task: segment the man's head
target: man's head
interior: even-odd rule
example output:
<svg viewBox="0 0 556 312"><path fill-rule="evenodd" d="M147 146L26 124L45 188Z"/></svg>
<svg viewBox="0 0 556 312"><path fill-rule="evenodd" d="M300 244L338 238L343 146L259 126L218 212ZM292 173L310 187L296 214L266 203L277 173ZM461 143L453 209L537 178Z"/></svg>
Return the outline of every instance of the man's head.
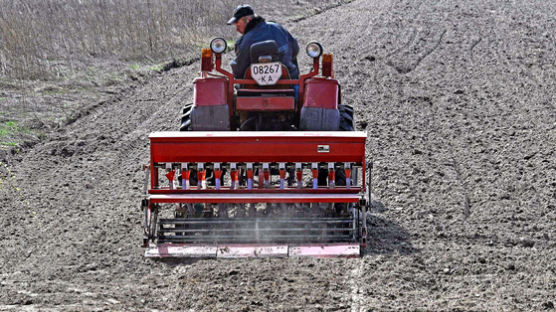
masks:
<svg viewBox="0 0 556 312"><path fill-rule="evenodd" d="M240 5L234 10L234 14L232 18L226 23L229 25L234 24L236 28L236 29L239 33L244 34L245 30L246 27L249 22L254 16L254 12L253 8L249 5Z"/></svg>

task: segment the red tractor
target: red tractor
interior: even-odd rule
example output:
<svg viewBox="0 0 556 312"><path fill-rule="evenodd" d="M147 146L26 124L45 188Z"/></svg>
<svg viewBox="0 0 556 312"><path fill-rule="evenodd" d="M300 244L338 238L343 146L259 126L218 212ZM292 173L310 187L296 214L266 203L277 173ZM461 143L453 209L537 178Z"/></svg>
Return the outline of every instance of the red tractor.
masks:
<svg viewBox="0 0 556 312"><path fill-rule="evenodd" d="M211 41L211 49L202 49L202 77L194 81L194 102L184 107L180 127L180 131L292 131L354 131L353 110L351 106L341 104L341 88L339 82L334 78L332 54L322 54L323 48L318 42L312 42L307 45L306 52L313 60L312 71L294 80L290 79L287 68L279 62L278 48L275 41L271 40L253 44L250 49L251 66L247 71L244 79L235 79L231 73L221 68L222 55L227 49L226 40L218 38ZM322 75L319 76L320 59L322 55ZM220 76L211 74L215 67Z"/></svg>
<svg viewBox="0 0 556 312"><path fill-rule="evenodd" d="M194 101L183 109L180 132L156 132L151 134L150 187L143 201L146 257L226 257L306 255L311 256L358 256L366 241L366 213L370 197L370 168L365 159L366 133L353 130L353 107L341 104L341 88L333 73L333 59L331 54L322 54L322 46L316 42L308 43L306 51L313 60L312 70L296 79L290 79L287 68L279 62L278 49L274 40L253 44L250 50L251 64L243 79L236 79L232 73L222 69L222 55L227 49L226 40L218 38L211 41L211 49L202 49L201 76L194 81ZM175 206L173 217L159 218L163 205Z"/></svg>

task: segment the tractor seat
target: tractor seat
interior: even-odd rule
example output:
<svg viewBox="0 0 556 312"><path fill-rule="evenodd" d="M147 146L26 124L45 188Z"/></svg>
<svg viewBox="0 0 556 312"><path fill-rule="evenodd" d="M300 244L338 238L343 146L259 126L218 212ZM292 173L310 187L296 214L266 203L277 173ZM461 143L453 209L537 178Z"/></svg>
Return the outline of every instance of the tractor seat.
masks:
<svg viewBox="0 0 556 312"><path fill-rule="evenodd" d="M268 40L256 43L255 43L250 46L250 58L252 64L261 62L258 59L263 58L270 62L275 62L279 61L279 53L277 43L273 40Z"/></svg>

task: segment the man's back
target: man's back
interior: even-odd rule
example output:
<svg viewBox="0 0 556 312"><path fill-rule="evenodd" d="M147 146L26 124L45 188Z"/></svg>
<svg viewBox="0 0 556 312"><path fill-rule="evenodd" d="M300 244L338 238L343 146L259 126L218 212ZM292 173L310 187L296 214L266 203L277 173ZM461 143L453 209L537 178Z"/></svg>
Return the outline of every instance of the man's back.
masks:
<svg viewBox="0 0 556 312"><path fill-rule="evenodd" d="M279 24L271 22L266 22L263 17L255 16L250 21L245 28L244 35L237 40L235 47L236 59L231 63L235 78L243 78L246 72L251 63L249 50L252 44L268 40L273 40L277 43L280 61L287 67L291 78L295 79L299 77L299 72L296 57L299 51L299 47L295 38Z"/></svg>

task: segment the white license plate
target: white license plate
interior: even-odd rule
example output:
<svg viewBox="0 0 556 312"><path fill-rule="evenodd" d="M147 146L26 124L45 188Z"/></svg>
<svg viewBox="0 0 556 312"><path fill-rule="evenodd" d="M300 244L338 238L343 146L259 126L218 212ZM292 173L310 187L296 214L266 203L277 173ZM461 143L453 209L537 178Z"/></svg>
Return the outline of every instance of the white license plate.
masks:
<svg viewBox="0 0 556 312"><path fill-rule="evenodd" d="M258 85L274 85L278 81L281 76L282 72L282 67L281 63L277 62L271 63L263 63L251 64L251 74L252 78L256 81Z"/></svg>

